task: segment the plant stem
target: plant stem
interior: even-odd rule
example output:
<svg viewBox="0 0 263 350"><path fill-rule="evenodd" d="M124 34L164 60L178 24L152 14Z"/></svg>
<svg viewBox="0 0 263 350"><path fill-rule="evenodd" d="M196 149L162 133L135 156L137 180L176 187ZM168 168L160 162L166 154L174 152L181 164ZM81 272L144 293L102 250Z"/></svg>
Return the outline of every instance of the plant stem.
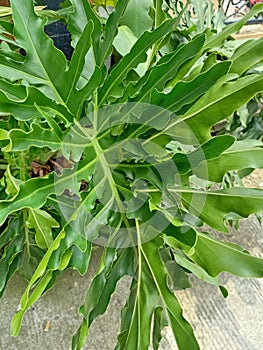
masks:
<svg viewBox="0 0 263 350"><path fill-rule="evenodd" d="M137 296L138 300L137 301L137 305L140 305L140 299L139 301L140 295L141 284L142 274L142 263L141 240L140 228L139 224L138 219L135 219L137 236L138 258L138 275L137 280L138 278L137 291L138 291ZM140 312L140 307L138 307L138 321L139 323L141 319ZM142 328L141 327L140 323L139 325L138 323L138 329ZM138 341L140 342L140 338Z"/></svg>
<svg viewBox="0 0 263 350"><path fill-rule="evenodd" d="M30 257L30 249L29 234L29 230L27 225L28 217L28 209L24 209L22 210L23 220L24 231L26 246L28 257ZM21 179L24 183L26 180L26 167L25 156L25 152L21 152L19 155L19 169L20 181Z"/></svg>
<svg viewBox="0 0 263 350"><path fill-rule="evenodd" d="M28 257L30 257L31 256L30 251L30 247L29 234L29 230L27 225L28 217L28 211L27 209L23 209L23 222L24 230L25 240L27 252Z"/></svg>
<svg viewBox="0 0 263 350"><path fill-rule="evenodd" d="M156 29L162 22L162 8L163 0L155 0L154 3L155 10L154 29ZM148 55L147 65L147 69L149 69L153 62L157 51L158 51L158 48L160 41L157 41L153 46L151 50L149 57Z"/></svg>
<svg viewBox="0 0 263 350"><path fill-rule="evenodd" d="M20 180L24 181L22 182L26 181L26 170L25 172L26 165L25 160L25 156L24 152L21 152L19 155L19 168Z"/></svg>

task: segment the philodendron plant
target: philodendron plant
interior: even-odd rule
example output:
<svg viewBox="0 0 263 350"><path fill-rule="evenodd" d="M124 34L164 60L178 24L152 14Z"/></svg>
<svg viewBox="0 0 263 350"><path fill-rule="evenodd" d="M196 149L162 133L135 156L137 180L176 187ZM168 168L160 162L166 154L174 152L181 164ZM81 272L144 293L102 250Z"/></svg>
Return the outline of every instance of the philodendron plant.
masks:
<svg viewBox="0 0 263 350"><path fill-rule="evenodd" d="M121 314L120 332L116 340L116 349L148 349L150 344L158 350L163 326L170 324L179 349L200 349L191 326L182 315L182 310L176 297L176 290L190 287L188 279L191 273L227 293L216 278L222 270L242 277L263 277L263 261L237 245L218 240L201 226L205 224L219 231L227 232L227 220L242 218L263 210L263 191L255 188L237 188L221 189L220 184L227 171L263 167L262 143L258 141L237 141L230 135L212 136L210 130L214 125L228 117L263 89L263 75L252 69L262 64L263 39L246 41L228 59L218 60L218 50L234 31L238 31L249 17L263 11L263 5L256 5L247 17L218 33L213 30L207 30L180 44L176 37L180 16L175 18L163 10L162 1L143 1L143 10L147 29L142 30L142 21L136 22L141 10L137 1L121 0L114 2L115 7L101 11L98 7L85 0L70 0L65 19L71 35L74 52L71 61L67 61L63 53L54 47L52 41L44 32L45 21L34 12L33 1L11 0L13 22L0 22L2 41L0 51L0 96L1 180L0 221L1 225L0 246L0 290L2 295L8 280L17 271L29 281L21 299L20 306L12 321L12 336L19 334L23 316L30 306L54 285L57 276L67 269L76 269L82 275L86 274L93 251L98 246L102 247L101 261L91 283L80 311L82 322L72 341L72 349L80 349L84 346L91 323L106 310L119 280L126 276L130 277L130 292ZM134 38L128 43L121 39L132 34Z"/></svg>

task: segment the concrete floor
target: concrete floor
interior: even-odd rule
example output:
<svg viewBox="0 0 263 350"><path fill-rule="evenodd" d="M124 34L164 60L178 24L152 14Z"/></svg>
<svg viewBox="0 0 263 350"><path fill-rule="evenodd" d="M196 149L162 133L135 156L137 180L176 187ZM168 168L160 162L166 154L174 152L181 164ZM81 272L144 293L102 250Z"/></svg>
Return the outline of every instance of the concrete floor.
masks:
<svg viewBox="0 0 263 350"><path fill-rule="evenodd" d="M219 291L214 287L193 279L193 289L179 292L178 296L185 311L185 316L193 325L202 350L263 350L263 279L253 280L246 280L223 274L220 281L226 286L229 292L229 297L225 300ZM80 321L77 311L84 297L86 288L89 282L89 275L80 278L74 271L68 271L59 278L57 286L50 291L29 310L24 319L20 336L16 338L10 338L9 331L11 318L19 303L19 299L25 286L25 282L17 276L12 279L0 304L0 348L4 350L47 350L51 349L60 350L71 350L71 336L77 328ZM123 298L128 290L128 281L124 281L119 286L107 315L99 318L91 329L88 343L85 349L94 350L110 350L114 348L119 321L119 311L123 304ZM253 216L247 220L243 221L239 230L231 233L227 238L249 249L254 255L263 257L263 228ZM177 349L170 332L168 328L160 350L173 350ZM47 321L50 321L50 327L47 333L44 329ZM95 264L91 264L91 273L94 272Z"/></svg>

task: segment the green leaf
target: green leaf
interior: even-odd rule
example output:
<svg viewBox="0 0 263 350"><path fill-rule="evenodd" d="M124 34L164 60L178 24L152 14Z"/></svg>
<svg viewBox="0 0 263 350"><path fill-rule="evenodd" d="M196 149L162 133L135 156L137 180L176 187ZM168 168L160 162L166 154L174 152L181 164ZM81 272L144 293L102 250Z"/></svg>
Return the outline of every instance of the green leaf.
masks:
<svg viewBox="0 0 263 350"><path fill-rule="evenodd" d="M116 250L112 248L107 248L104 253L97 274L93 280L88 290L85 298L85 302L82 308L83 322L75 337L76 341L73 349L80 349L82 343L83 345L88 334L88 332L80 337L79 336L84 325L88 328L95 318L105 312L108 306L111 297L115 290L118 281L125 275L134 275L133 258L132 249L126 249L122 251L115 261Z"/></svg>
<svg viewBox="0 0 263 350"><path fill-rule="evenodd" d="M234 145L224 152L217 158L212 160L207 160L206 162L202 162L196 170L195 174L200 177L209 179L211 181L218 182L222 181L224 175L229 171L237 170L241 170L247 168L255 169L258 168L263 168L263 149L258 147L252 148L248 145L244 148L242 145L246 146L247 142L245 141L237 141Z"/></svg>
<svg viewBox="0 0 263 350"><path fill-rule="evenodd" d="M175 259L178 264L189 271L190 271L197 277L201 280L213 285L219 286L219 282L216 277L211 277L206 271L205 269L204 269L198 265L192 262L183 256L178 254L175 254ZM195 245L194 248L195 250Z"/></svg>
<svg viewBox="0 0 263 350"><path fill-rule="evenodd" d="M5 191L9 196L13 196L17 194L19 190L19 188L22 182L21 180L14 177L11 173L11 167L12 166L8 165L6 170L5 173L6 188Z"/></svg>
<svg viewBox="0 0 263 350"><path fill-rule="evenodd" d="M169 287L172 291L183 290L191 287L191 282L190 284L189 278L185 271L178 265L176 261L170 259L170 261L165 262L165 264L168 274L168 285Z"/></svg>
<svg viewBox="0 0 263 350"><path fill-rule="evenodd" d="M193 260L197 263L212 276L217 276L220 272L225 271L243 277L263 277L263 260L252 256L246 251L238 245L232 243L216 241L210 234L198 233L197 240L195 247L195 251L191 258Z"/></svg>
<svg viewBox="0 0 263 350"><path fill-rule="evenodd" d="M4 200L0 201L0 223L2 224L6 218L9 214L18 210L29 207L33 209L37 209L41 207L46 202L47 198L50 194L55 192L54 187L54 179L51 174L48 179L42 178L37 178L31 179L22 184L21 184L19 193L15 197L10 200Z"/></svg>
<svg viewBox="0 0 263 350"><path fill-rule="evenodd" d="M149 270L154 284L160 296L162 304L166 311L169 322L178 345L178 348L183 350L188 348L195 349L199 349L199 347L194 336L192 329L188 322L183 318L181 308L175 296L169 289L167 286L167 279L166 281L167 274L164 265L159 256L159 251L161 240L158 238L147 243L143 245L141 249L142 253L142 257L144 262Z"/></svg>
<svg viewBox="0 0 263 350"><path fill-rule="evenodd" d="M112 44L115 37L117 33L117 29L119 22L123 15L130 1L131 0L118 0L114 11L112 11L105 25L104 30L104 37L102 42L100 42L100 46L98 51L99 55L99 60L97 63L100 68L105 62L106 58L110 55L112 48Z"/></svg>
<svg viewBox="0 0 263 350"><path fill-rule="evenodd" d="M58 270L61 270L62 271L66 269L68 265L70 260L71 260L72 252L72 248L69 248L65 253L64 251L59 267L58 265Z"/></svg>
<svg viewBox="0 0 263 350"><path fill-rule="evenodd" d="M205 41L205 35L195 36L195 38L187 44L184 45L179 49L171 53L166 55L159 61L157 65L152 68L149 72L148 77L146 73L148 79L141 89L139 96L134 100L142 103L146 99L155 88L158 91L163 91L166 83L171 80L174 85L178 81L183 78L190 68L199 57L201 53L201 50ZM141 84L139 79L138 86L137 83L134 87L138 92L138 88ZM144 76L141 80L145 80Z"/></svg>
<svg viewBox="0 0 263 350"><path fill-rule="evenodd" d="M12 129L9 133L9 137L11 141L11 145L7 148L11 151L22 151L28 149L32 146L39 147L48 147L52 151L57 151L60 147L63 137L62 132L59 133L62 135L57 135L57 133L53 130L48 129L44 128L39 124L35 123L31 123L31 130L27 132L23 130L17 129Z"/></svg>
<svg viewBox="0 0 263 350"><path fill-rule="evenodd" d="M190 189L170 189L170 192L179 195L184 205L190 213L200 218L212 227L223 232L228 232L228 231L224 224L224 219L227 214L233 212L243 217L248 217L251 213L261 212L263 207L263 190L244 188L227 188L229 189L214 191L198 191Z"/></svg>
<svg viewBox="0 0 263 350"><path fill-rule="evenodd" d="M178 118L166 126L165 132L170 135L184 141L186 143L194 143L193 136L189 136L189 128L200 142L204 142L211 138L210 131L211 127L218 122L230 116L237 109L248 101L257 93L262 91L263 79L261 75L249 75L233 81L227 82L225 77L216 83L179 119Z"/></svg>
<svg viewBox="0 0 263 350"><path fill-rule="evenodd" d="M115 10L111 12L107 20L103 32L102 26L98 17L91 7L88 1L82 2L76 0L72 0L73 8L75 10L70 13L68 21L69 21L69 28L73 36L73 44L75 47L77 43L86 24L91 19L94 25L94 30L92 34L92 49L95 59L95 63L99 68L103 68L105 61L110 54L112 49L112 45L115 35L116 37L118 24L128 4L129 0L120 0L117 2Z"/></svg>
<svg viewBox="0 0 263 350"><path fill-rule="evenodd" d="M3 253L0 260L0 271L1 275L0 286L0 295L2 295L2 291L3 292L7 282L10 277L10 271L12 264L17 256L22 252L24 243L24 236L21 232L18 231L19 234L15 235L10 242L6 245Z"/></svg>
<svg viewBox="0 0 263 350"><path fill-rule="evenodd" d="M12 84L2 79L0 79L0 88L1 92L5 94L6 96L7 97L12 100L22 100L26 98L26 91L25 87L19 84Z"/></svg>
<svg viewBox="0 0 263 350"><path fill-rule="evenodd" d="M63 104L63 100L61 96L62 90L64 89L62 85L64 82L58 74L55 67L59 67L63 73L67 67L67 63L63 53L55 48L52 41L44 32L44 21L35 14L33 7L33 1L22 2L18 0L12 0L11 2L13 14L14 26L15 30L14 34L18 44L26 50L27 54L23 65L19 64L19 69L16 69L17 73L16 79L26 79L29 83L44 84L45 84L48 89L48 94ZM18 66L14 61L10 66L8 76L5 76L11 80L15 70ZM8 66L2 67L3 60L0 61L1 73L4 74ZM43 50L43 45L45 46L45 50ZM56 86L54 86L54 82L56 82Z"/></svg>
<svg viewBox="0 0 263 350"><path fill-rule="evenodd" d="M32 233L30 232L25 232L27 236L24 236L30 238L27 240L25 240L25 242L21 256L20 271L19 271L22 277L24 277L29 282L34 273L39 263L42 259L44 255L45 251L38 247L33 239L34 238Z"/></svg>
<svg viewBox="0 0 263 350"><path fill-rule="evenodd" d="M115 261L111 261L108 256L105 260L107 263L101 273L95 277L88 291L85 299L84 310L83 314L88 320L89 324L91 324L95 318L105 312L110 300L110 298L114 292L118 281L126 275L134 275L134 261L133 250L130 248L128 248L123 250ZM114 251L110 252L110 256L111 255ZM94 291L97 290L97 293Z"/></svg>
<svg viewBox="0 0 263 350"><path fill-rule="evenodd" d="M53 251L59 248L60 242L65 236L65 232L61 231L47 251L39 264L32 277L22 297L20 302L21 308L14 316L12 320L11 328L11 332L13 336L17 336L20 330L22 321L24 314L29 307L41 296L43 292L46 288L52 277L52 271L45 273L48 262ZM37 286L34 290L30 296L29 293L31 289L40 278Z"/></svg>
<svg viewBox="0 0 263 350"><path fill-rule="evenodd" d="M192 172L198 176L199 172L199 169L202 165L202 170L204 175L210 170L207 170L207 164L213 164L216 162L215 158L217 158L235 142L235 138L229 135L223 135L221 136L215 137L211 139L195 150L186 154L177 152L173 157L173 161L174 161L177 169L180 174L185 174L192 170Z"/></svg>
<svg viewBox="0 0 263 350"><path fill-rule="evenodd" d="M87 164L83 162L79 164L78 169L75 168L71 169L64 169L63 176L58 176L54 179L54 173L49 174L48 178L33 178L28 180L20 185L19 191L13 198L0 201L0 226L4 221L8 215L16 211L26 208L39 209L45 204L49 196L55 193L59 195L63 193L65 189L70 189L74 193L79 193L79 184L82 178L85 177L91 176L94 170L94 164L96 160L93 159L93 161Z"/></svg>
<svg viewBox="0 0 263 350"><path fill-rule="evenodd" d="M24 306L16 313L12 319L12 325L11 323L12 331L12 336L17 336L20 330L23 316L25 311L41 296L47 285L50 281L52 277L52 272L50 271L40 280L32 293L28 299L28 303Z"/></svg>
<svg viewBox="0 0 263 350"><path fill-rule="evenodd" d="M232 63L230 70L230 73L236 73L240 75L244 74L246 72L250 69L257 66L258 64L262 63L263 59L262 58L263 42L263 38L256 40L250 40L246 41L236 49L234 53L231 57Z"/></svg>
<svg viewBox="0 0 263 350"><path fill-rule="evenodd" d="M82 230L76 231L74 226L79 225L79 219L74 222L74 216L79 209L76 209L72 216L68 220L67 224L63 227L66 234L64 239L61 240L59 249L55 250L52 254L49 260L47 268L49 270L56 270L61 269L66 252L70 255L66 265L64 269L67 267L71 267L70 263L72 256L72 248L75 247L79 249L81 253L79 258L79 263L84 264L88 266L90 258L91 246L91 242L87 241ZM87 258L87 261L83 262L80 261L84 256Z"/></svg>
<svg viewBox="0 0 263 350"><path fill-rule="evenodd" d="M92 49L95 57L95 61L99 66L99 55L100 37L102 33L102 26L100 20L97 15L92 9L90 3L87 1L70 0L73 6L73 11L68 12L68 28L72 36L72 44L75 48L79 40L87 23L91 20L94 26L94 30L92 33Z"/></svg>
<svg viewBox="0 0 263 350"><path fill-rule="evenodd" d="M130 1L120 21L120 24L123 25L128 26L134 35L138 38L146 31L150 30L151 29L153 24L153 20L150 18L149 13L150 7L154 5L152 0L133 0L131 1Z"/></svg>
<svg viewBox="0 0 263 350"><path fill-rule="evenodd" d="M71 62L68 67L66 59L62 52L55 48L53 41L44 32L44 26L45 22L37 16L33 10L33 1L22 2L14 0L12 2L15 35L17 42L27 53L23 62L12 61L3 56L0 57L0 64L2 76L12 81L19 79L38 86L47 96L53 99L73 114L79 109L79 103L82 103L83 95L76 90L76 86L85 63L85 56L91 44L91 35L93 28L93 22L88 22L83 29L82 37L80 38L79 43L76 47ZM42 49L45 45L45 50Z"/></svg>
<svg viewBox="0 0 263 350"><path fill-rule="evenodd" d="M162 328L162 315L163 311L161 307L157 307L154 312L154 319L152 335L152 341L154 350L158 350L159 349L159 345L162 338L161 332Z"/></svg>
<svg viewBox="0 0 263 350"><path fill-rule="evenodd" d="M29 214L27 224L28 228L32 229L32 227L35 231L36 235L36 242L39 247L43 249L49 248L53 242L52 232L52 228L59 227L59 225L55 219L49 214L45 211L44 210L36 209L29 208L28 211Z"/></svg>
<svg viewBox="0 0 263 350"><path fill-rule="evenodd" d="M14 237L19 234L22 224L22 216L17 216L19 217L15 217L9 220L7 227L1 232L0 239L0 247L1 251L9 242L11 242Z"/></svg>
<svg viewBox="0 0 263 350"><path fill-rule="evenodd" d="M157 292L148 270L146 263L142 262L137 283L133 286L126 306L122 311L122 317L121 332L118 338L118 345L115 349L125 349L129 350L136 349L140 349L145 350L149 348L150 343L151 321L155 307L159 300Z"/></svg>
<svg viewBox="0 0 263 350"><path fill-rule="evenodd" d="M91 251L92 247L91 242L87 241L87 247L84 252L74 245L72 248L72 253L71 258L67 266L67 268L76 269L82 275L84 275L87 271L89 264L91 255Z"/></svg>
<svg viewBox="0 0 263 350"><path fill-rule="evenodd" d="M113 44L117 51L123 56L127 55L137 40L137 39L134 34L129 27L125 25L122 25L118 27L118 33L115 38Z"/></svg>
<svg viewBox="0 0 263 350"><path fill-rule="evenodd" d="M36 105L38 105L44 111L53 115L58 115L60 119L66 123L68 121L72 121L73 116L70 114L66 108L52 100L46 96L34 87L28 87L27 89L23 87L26 96L21 99L12 99L9 93L7 97L4 93L0 92L0 101L1 105L0 110L2 113L6 113L11 114L18 120L24 121L31 120L37 117L41 117L41 114L38 109Z"/></svg>
<svg viewBox="0 0 263 350"><path fill-rule="evenodd" d="M113 68L108 76L99 92L99 106L102 106L110 96L114 95L114 91L125 78L130 70L136 68L140 63L145 62L147 57L146 52L154 43L165 35L171 29L174 24L175 20L167 20L161 25L152 32L145 32L138 40L131 49L130 53L123 57L120 61L117 66Z"/></svg>
<svg viewBox="0 0 263 350"><path fill-rule="evenodd" d="M214 65L208 70L198 75L197 77L190 81L184 81L178 82L170 92L166 94L155 91L153 91L151 103L161 106L163 108L168 109L174 112L180 112L177 114L181 114L181 109L189 108L195 102L205 93L223 76L228 72L230 66L230 62L221 62Z"/></svg>

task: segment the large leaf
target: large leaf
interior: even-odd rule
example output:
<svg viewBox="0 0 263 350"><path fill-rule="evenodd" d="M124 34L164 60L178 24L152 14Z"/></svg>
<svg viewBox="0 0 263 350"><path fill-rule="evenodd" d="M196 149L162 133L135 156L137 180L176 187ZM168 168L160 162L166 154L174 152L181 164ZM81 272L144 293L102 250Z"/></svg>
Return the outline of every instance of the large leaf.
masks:
<svg viewBox="0 0 263 350"><path fill-rule="evenodd" d="M146 31L151 29L153 24L153 21L149 15L149 11L151 6L153 6L153 1L151 0L145 0L141 1L137 0L132 0L127 7L126 11L121 19L120 24L123 25L128 26L137 38L138 38Z"/></svg>
<svg viewBox="0 0 263 350"><path fill-rule="evenodd" d="M151 322L156 305L158 305L159 299L158 292L147 267L144 261L142 261L139 272L138 281L132 287L126 307L122 311L122 317L121 332L118 338L118 346L114 349L125 349L129 350L136 349L140 349L145 350L149 348L150 342Z"/></svg>
<svg viewBox="0 0 263 350"><path fill-rule="evenodd" d="M117 282L125 275L134 275L134 266L132 250L130 248L123 250L116 260L115 259L116 250L112 248L108 248L104 253L97 274L94 278L88 290L85 298L85 302L81 309L81 312L84 318L81 326L74 337L73 348L80 349L82 344L84 343L88 334L88 328L89 326L97 316L102 314L106 311L112 295L116 288ZM87 329L86 334L80 334L84 326Z"/></svg>
<svg viewBox="0 0 263 350"><path fill-rule="evenodd" d="M198 232L191 228L185 226L180 228L170 225L165 231L164 241L170 246L174 248L175 256L175 260L182 266L193 273L202 280L214 285L218 285L218 281L216 277L219 273L224 271L243 277L262 277L263 271L263 263L262 259L251 256L246 250L236 244L228 242L216 240L211 234ZM179 250L183 250L184 255Z"/></svg>
<svg viewBox="0 0 263 350"><path fill-rule="evenodd" d="M251 169L259 168L263 168L263 149L259 147L252 148L248 145L251 145L245 141L237 141L234 145L224 152L218 157L212 160L207 160L206 162L202 162L196 170L195 174L200 177L205 177L211 181L220 182L222 181L223 177L228 171L235 170L239 170L247 168L253 168Z"/></svg>
<svg viewBox="0 0 263 350"><path fill-rule="evenodd" d="M202 267L212 276L216 276L221 272L226 271L242 277L263 277L263 260L252 256L248 252L236 244L225 242L219 242L212 237L211 235L203 233L198 233L193 255L191 255L191 259L198 263Z"/></svg>
<svg viewBox="0 0 263 350"><path fill-rule="evenodd" d="M195 136L200 142L204 142L210 138L211 138L210 131L211 127L218 122L228 117L236 110L248 101L257 93L263 91L263 79L261 75L249 75L233 81L226 81L226 77L221 79L210 88L181 118L171 122L166 128L165 131L174 137L184 140L185 143L194 143L193 137L189 137L189 129L193 132ZM187 131L186 124L189 128Z"/></svg>
<svg viewBox="0 0 263 350"><path fill-rule="evenodd" d="M82 102L83 95L76 90L76 85L79 79L85 63L85 57L91 43L90 39L93 28L92 22L87 23L83 30L82 37L76 48L69 67L65 57L62 52L55 48L53 42L44 32L44 26L45 22L34 13L33 6L33 1L22 2L14 0L12 2L15 36L17 43L27 52L23 62L10 60L3 56L0 56L1 75L6 78L12 81L19 79L38 86L45 94L64 106L74 114L79 107L78 104ZM45 45L45 50L42 49ZM58 68L60 73L58 75Z"/></svg>
<svg viewBox="0 0 263 350"><path fill-rule="evenodd" d="M248 217L250 214L263 211L263 190L243 188L230 188L228 189L213 191L198 191L190 189L170 189L170 192L179 195L183 203L189 212L199 217L212 227L220 231L229 232L224 224L224 220L227 214L231 213L235 213L242 217Z"/></svg>
<svg viewBox="0 0 263 350"><path fill-rule="evenodd" d="M147 243L143 245L141 249L142 255L142 262L146 265L152 280L157 291L160 297L161 303L165 310L166 310L168 319L179 348L183 350L190 347L192 349L200 349L196 341L192 330L188 322L184 319L182 315L182 311L175 295L170 291L167 285L167 273L165 269L164 265L160 258L159 254L159 250L161 243L159 238Z"/></svg>
<svg viewBox="0 0 263 350"><path fill-rule="evenodd" d="M12 129L9 133L9 137L11 140L10 150L15 151L20 151L28 149L32 146L41 147L47 147L51 149L49 150L55 151L59 149L61 145L62 141L62 133L60 130L59 134L53 129L49 129L43 128L38 124L32 123L30 132L25 132L24 130L16 129Z"/></svg>
<svg viewBox="0 0 263 350"><path fill-rule="evenodd" d="M60 119L66 123L68 121L72 121L73 117L71 113L64 106L57 103L48 97L43 93L34 87L28 87L27 89L21 86L20 93L23 91L24 96L19 97L14 99L8 93L7 97L2 91L0 94L0 103L1 101L0 109L1 113L11 114L17 119L23 121L31 120L35 118L40 118L41 114L38 109L36 105L42 108L42 110L53 115L58 115Z"/></svg>
<svg viewBox="0 0 263 350"><path fill-rule="evenodd" d="M180 174L185 174L191 170L195 175L199 175L199 169L202 165L203 176L205 176L210 169L206 167L207 163L214 164L216 158L217 160L219 156L234 143L234 137L227 135L222 135L224 136L215 137L205 143L200 147L193 151L185 154L183 153L177 153L173 156L173 160L175 163L177 169ZM198 170L196 169L198 166Z"/></svg>
<svg viewBox="0 0 263 350"><path fill-rule="evenodd" d="M261 55L263 48L263 38L260 39L255 41L256 40L250 40L246 41L236 49L234 53L231 57L232 63L230 71L232 73L237 73L241 75L250 69L261 63L262 63L262 53Z"/></svg>
<svg viewBox="0 0 263 350"><path fill-rule="evenodd" d="M180 114L183 114L179 111L183 108L189 108L195 102L204 94L223 76L228 72L230 66L230 62L221 62L216 64L206 71L199 75L194 79L190 81L182 81L178 82L170 92L165 94L160 92L154 91L152 95L151 103L161 106L163 108L168 109L174 112L178 112Z"/></svg>
<svg viewBox="0 0 263 350"><path fill-rule="evenodd" d="M6 60L2 60L1 70L1 74L11 79L25 79L32 83L35 83L41 85L46 84L49 88L49 94L59 102L63 102L61 95L63 89L61 77L58 76L56 69L53 69L58 65L63 73L67 67L67 63L63 53L55 48L51 39L44 34L44 22L35 13L33 9L33 1L22 2L15 0L11 0L15 29L15 36L18 43L25 49L27 54L25 60L25 64L15 64L13 61L8 73L6 65L2 67L3 63L6 63ZM56 87L53 85L55 80L57 83ZM17 74L14 78L14 72L17 71ZM43 45L45 46L45 50L43 50Z"/></svg>

